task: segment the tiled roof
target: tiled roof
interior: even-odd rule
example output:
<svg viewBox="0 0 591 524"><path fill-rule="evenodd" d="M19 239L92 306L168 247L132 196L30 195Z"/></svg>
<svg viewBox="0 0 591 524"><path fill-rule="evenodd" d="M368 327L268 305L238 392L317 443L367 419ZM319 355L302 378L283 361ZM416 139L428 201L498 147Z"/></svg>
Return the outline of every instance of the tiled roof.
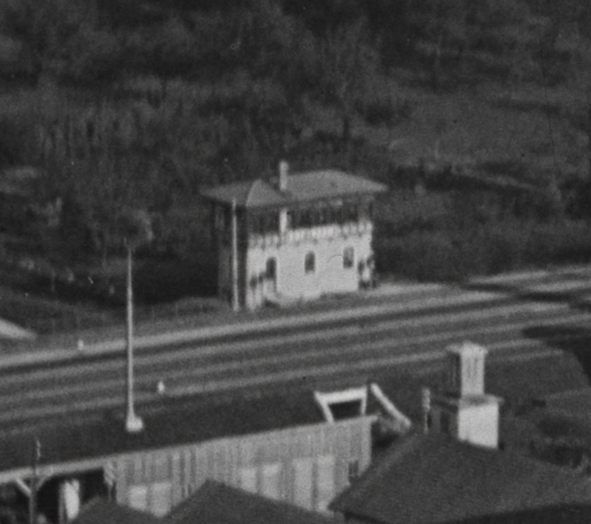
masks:
<svg viewBox="0 0 591 524"><path fill-rule="evenodd" d="M588 387L584 388L579 388L563 392L547 395L542 399L546 408L554 412L559 412L574 418L582 417L588 419L591 412L591 388Z"/></svg>
<svg viewBox="0 0 591 524"><path fill-rule="evenodd" d="M120 505L96 498L83 506L79 515L69 523L74 524L156 524L161 522L161 520L150 514L133 509L126 506Z"/></svg>
<svg viewBox="0 0 591 524"><path fill-rule="evenodd" d="M207 481L199 490L172 510L170 514L164 518L164 524L329 524L334 521L320 515L283 502L275 501L212 481Z"/></svg>
<svg viewBox="0 0 591 524"><path fill-rule="evenodd" d="M202 193L207 199L228 203L235 201L237 206L250 208L278 206L308 202L330 198L344 197L363 194L371 194L386 191L386 186L373 181L336 170L320 170L296 174L289 174L286 191L280 191L274 184L261 179L224 185L207 190Z"/></svg>
<svg viewBox="0 0 591 524"><path fill-rule="evenodd" d="M591 514L591 479L569 470L505 451L490 450L459 442L444 435L424 435L415 433L401 439L379 463L371 468L352 486L333 501L331 508L367 522L391 524L428 524L466 522L512 522L524 522L527 514L540 516L547 508L557 520L562 508L569 519L554 522L573 522L572 508L577 507L580 515L583 511L588 519Z"/></svg>
<svg viewBox="0 0 591 524"><path fill-rule="evenodd" d="M591 411L591 388L587 387L553 394L538 398L530 410L524 412L521 418L535 424L541 435L552 438L576 440L591 447L591 420L589 415Z"/></svg>

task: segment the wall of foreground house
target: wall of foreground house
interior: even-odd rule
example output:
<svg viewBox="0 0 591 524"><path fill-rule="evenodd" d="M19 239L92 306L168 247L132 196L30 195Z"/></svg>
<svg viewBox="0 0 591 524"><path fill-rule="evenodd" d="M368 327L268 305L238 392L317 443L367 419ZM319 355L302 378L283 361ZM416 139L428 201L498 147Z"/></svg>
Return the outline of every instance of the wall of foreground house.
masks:
<svg viewBox="0 0 591 524"><path fill-rule="evenodd" d="M258 434L217 440L193 445L137 453L117 458L110 466L116 473L116 502L162 515L202 485L206 479L212 479L272 498L285 501L312 510L325 511L330 501L349 484L351 477L363 471L369 464L371 457L371 417L361 417L330 424L326 423Z"/></svg>

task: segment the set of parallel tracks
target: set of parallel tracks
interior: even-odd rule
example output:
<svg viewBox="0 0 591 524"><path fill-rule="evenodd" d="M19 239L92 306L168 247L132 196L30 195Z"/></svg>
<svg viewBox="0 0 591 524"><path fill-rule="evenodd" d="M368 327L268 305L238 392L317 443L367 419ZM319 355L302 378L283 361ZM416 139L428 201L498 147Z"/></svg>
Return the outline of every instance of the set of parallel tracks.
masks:
<svg viewBox="0 0 591 524"><path fill-rule="evenodd" d="M561 351L566 343L584 342L590 336L587 329L591 315L563 304L514 300L494 300L489 302L432 308L408 312L391 309L384 305L383 312L375 311L370 315L302 326L255 331L241 335L222 336L194 342L189 341L139 349L135 356L136 397L139 410L160 398L156 385L163 380L167 397L179 397L194 394L240 393L259 388L281 388L306 383L321 387L406 366L429 366L440 360L447 345L468 339L487 346L494 361L538 358ZM81 355L44 364L31 364L0 368L0 427L84 412L90 412L123 406L125 399L125 353L119 351L95 355ZM543 327L547 335L539 339L528 337L525 333L534 331Z"/></svg>

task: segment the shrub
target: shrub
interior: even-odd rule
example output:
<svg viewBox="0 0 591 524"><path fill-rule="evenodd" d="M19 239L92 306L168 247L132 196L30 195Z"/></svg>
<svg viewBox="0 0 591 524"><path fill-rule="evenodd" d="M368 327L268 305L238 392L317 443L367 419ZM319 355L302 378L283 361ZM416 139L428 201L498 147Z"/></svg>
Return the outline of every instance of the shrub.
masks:
<svg viewBox="0 0 591 524"><path fill-rule="evenodd" d="M450 236L436 232L421 232L419 233L412 233L399 238L392 238L376 243L376 262L379 271L403 275L421 281L448 281L459 280L464 276L468 259L462 257L460 245Z"/></svg>
<svg viewBox="0 0 591 524"><path fill-rule="evenodd" d="M591 254L591 227L588 223L581 221L564 221L555 223L539 224L533 226L526 247L527 262L538 265L543 264L549 264L583 262L587 262Z"/></svg>

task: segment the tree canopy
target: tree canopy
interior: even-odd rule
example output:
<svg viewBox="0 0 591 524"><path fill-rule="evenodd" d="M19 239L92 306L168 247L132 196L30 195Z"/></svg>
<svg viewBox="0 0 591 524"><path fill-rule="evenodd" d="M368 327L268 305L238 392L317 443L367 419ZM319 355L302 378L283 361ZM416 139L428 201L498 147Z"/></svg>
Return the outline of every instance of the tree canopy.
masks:
<svg viewBox="0 0 591 524"><path fill-rule="evenodd" d="M588 135L591 115L589 92L591 32L587 5L581 0L568 0L568 5L541 0L413 0L253 0L212 2L139 0L124 3L104 0L6 0L0 3L0 80L5 109L0 112L0 163L4 166L26 164L37 166L46 174L37 192L39 198L64 200L61 236L77 240L90 253L104 255L117 247L117 214L122 208L144 209L158 220L156 246L168 246L184 210L193 206L200 187L269 173L280 157L294 155L306 166L322 155L354 163L367 160L351 139L351 122L390 130L413 114L413 102L404 100L397 90L410 77L406 85L439 95L488 82L539 87L563 86L581 93L572 117ZM204 234L205 227L197 214L189 226ZM443 131L427 139L438 153ZM71 235L73 223L82 223L84 234ZM338 146L321 145L328 134ZM306 149L309 138L317 138L315 147ZM319 114L327 123L318 131ZM440 128L449 131L453 123L447 122Z"/></svg>

